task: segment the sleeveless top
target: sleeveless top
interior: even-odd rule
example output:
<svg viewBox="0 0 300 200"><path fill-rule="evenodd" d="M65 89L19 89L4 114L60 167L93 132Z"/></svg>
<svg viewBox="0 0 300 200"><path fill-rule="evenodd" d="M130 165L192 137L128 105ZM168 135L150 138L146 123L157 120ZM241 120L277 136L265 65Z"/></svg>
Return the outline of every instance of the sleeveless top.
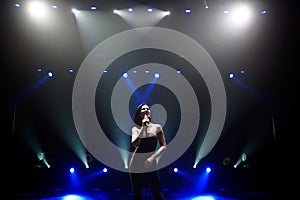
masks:
<svg viewBox="0 0 300 200"><path fill-rule="evenodd" d="M156 160L154 160L154 161L150 167L146 169L145 166L145 161L153 154L156 149L158 140L157 136L157 132L158 133L162 130L160 125L156 124L150 123L150 125L143 130L139 137L141 140L138 147L137 146L132 156L129 166L131 171L136 172L140 172L151 171L156 170L157 166ZM142 127L135 127L135 131Z"/></svg>

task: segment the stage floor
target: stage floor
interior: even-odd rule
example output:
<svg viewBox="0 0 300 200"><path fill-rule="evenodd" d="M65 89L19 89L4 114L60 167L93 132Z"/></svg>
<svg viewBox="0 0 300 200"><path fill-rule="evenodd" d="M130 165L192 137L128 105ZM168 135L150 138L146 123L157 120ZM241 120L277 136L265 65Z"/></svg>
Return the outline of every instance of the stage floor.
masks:
<svg viewBox="0 0 300 200"><path fill-rule="evenodd" d="M133 195L130 189L126 189L116 188L109 190L108 189L104 190L98 188L94 188L86 191L81 192L71 191L73 192L60 190L47 191L31 193L23 193L13 194L11 199L29 200L133 200ZM273 195L264 193L256 192L249 193L224 191L213 192L197 193L182 189L168 189L164 188L163 191L166 200L273 200L278 199ZM144 191L144 200L152 200L151 191Z"/></svg>

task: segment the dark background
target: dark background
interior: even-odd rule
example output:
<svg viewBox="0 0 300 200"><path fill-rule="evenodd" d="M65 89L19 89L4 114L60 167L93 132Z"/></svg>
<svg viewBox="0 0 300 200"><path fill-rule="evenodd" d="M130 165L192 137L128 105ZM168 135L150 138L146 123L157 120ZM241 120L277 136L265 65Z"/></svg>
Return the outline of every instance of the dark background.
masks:
<svg viewBox="0 0 300 200"><path fill-rule="evenodd" d="M255 20L244 32L223 31L217 23L227 4L241 1L228 1L214 0L208 1L209 9L205 11L202 1L173 1L94 1L102 11L110 11L115 8L125 8L134 4L140 4L171 11L173 15L161 21L157 26L178 30L188 35L200 43L209 53L220 70L226 88L228 109L224 129L218 143L205 159L203 164L211 164L215 169L209 187L216 190L223 188L234 190L266 191L272 193L280 193L285 187L292 191L293 185L285 183L295 177L292 167L285 175L284 170L297 162L296 151L298 127L297 74L299 48L298 15L295 4L277 0L250 1L257 9ZM113 17L102 18L94 28L98 34L92 34L84 40L80 39L74 15L70 11L71 6L88 10L93 2L69 0L70 1L52 1L59 5L57 13L57 24L49 28L41 29L32 24L25 16L25 9L15 9L12 1L1 1L1 122L3 167L8 176L9 187L14 188L14 192L43 190L49 188L68 188L66 170L70 163L77 165L84 176L100 168L103 164L92 159L90 172L83 168L82 164L61 138L63 123L72 137L79 139L72 120L72 88L76 73L86 55L100 42L112 35L131 28L121 20ZM191 168L194 159L195 147L191 146L183 156L171 165L163 169L161 174L163 186L172 188L193 187L196 179L170 174L175 165L197 178L199 171ZM130 187L128 174L112 170L111 174L86 183L85 187ZM237 169L232 168L246 142L255 139L257 135L264 136L263 142L245 164ZM32 141L39 141L49 159L56 167L50 169L35 167L38 162L29 145ZM239 78L259 96L252 95L227 77L230 72L238 73L242 68L247 73ZM31 87L45 76L47 70L55 71L55 77L35 88ZM193 10L191 16L186 16L183 11L187 6ZM224 166L223 161L227 157L231 158L229 164ZM67 71L71 67L75 69L75 73L70 75ZM263 9L267 10L266 16L258 13ZM42 73L35 72L38 67L43 69ZM103 27L98 29L99 23Z"/></svg>

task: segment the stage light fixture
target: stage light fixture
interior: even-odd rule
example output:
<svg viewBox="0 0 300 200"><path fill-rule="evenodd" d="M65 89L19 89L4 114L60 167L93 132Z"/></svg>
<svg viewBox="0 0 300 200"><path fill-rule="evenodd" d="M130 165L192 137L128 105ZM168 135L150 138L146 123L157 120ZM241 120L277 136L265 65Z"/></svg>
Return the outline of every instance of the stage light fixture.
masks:
<svg viewBox="0 0 300 200"><path fill-rule="evenodd" d="M267 12L268 11L265 10L261 11L261 14L266 14Z"/></svg>
<svg viewBox="0 0 300 200"><path fill-rule="evenodd" d="M209 173L213 170L209 167L207 167L206 170L207 173Z"/></svg>
<svg viewBox="0 0 300 200"><path fill-rule="evenodd" d="M74 173L75 171L75 170L72 166L69 170L70 173Z"/></svg>
<svg viewBox="0 0 300 200"><path fill-rule="evenodd" d="M53 76L53 74L50 70L47 74L49 78L52 78Z"/></svg>
<svg viewBox="0 0 300 200"><path fill-rule="evenodd" d="M190 12L191 14L191 9L185 9L185 13L189 14Z"/></svg>
<svg viewBox="0 0 300 200"><path fill-rule="evenodd" d="M80 11L74 8L73 7L72 11L74 14L78 14Z"/></svg>
<svg viewBox="0 0 300 200"><path fill-rule="evenodd" d="M170 15L170 11L166 11L165 13L166 15Z"/></svg>

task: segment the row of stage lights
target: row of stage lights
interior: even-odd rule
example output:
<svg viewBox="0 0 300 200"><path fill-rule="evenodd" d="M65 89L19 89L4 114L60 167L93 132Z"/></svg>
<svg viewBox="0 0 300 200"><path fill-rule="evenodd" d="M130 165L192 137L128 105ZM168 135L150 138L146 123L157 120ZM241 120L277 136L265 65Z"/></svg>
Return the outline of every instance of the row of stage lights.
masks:
<svg viewBox="0 0 300 200"><path fill-rule="evenodd" d="M48 77L51 78L55 75L54 74L52 71L48 71L47 74ZM230 79L234 79L236 75L234 74L236 73L230 73L229 76ZM121 75L125 78L127 78L129 74L126 72L125 72ZM160 74L158 73L154 73L154 77L157 78L161 77L160 76ZM69 73L73 73L76 71L73 69L69 69L68 71ZM241 69L240 74L245 74L245 72L246 71L242 70ZM42 69L40 68L37 69L38 72L42 72ZM151 72L148 70L146 70L145 73L148 74ZM137 71L133 71L133 74L137 74L138 73ZM177 74L181 74L181 70L180 72L178 69ZM104 73L108 73L109 72L105 70Z"/></svg>
<svg viewBox="0 0 300 200"><path fill-rule="evenodd" d="M232 72L233 73L229 73L229 77L230 79L234 79L236 75L236 74ZM240 74L245 74L245 70L240 70Z"/></svg>
<svg viewBox="0 0 300 200"><path fill-rule="evenodd" d="M41 152L37 154L38 160L45 164L46 167L49 168L51 167L47 160L45 153ZM242 156L242 160L236 164L235 164L234 168L236 168L241 162L246 160L246 154L243 154ZM75 167L70 167L69 170L70 173L74 173L76 172ZM206 173L210 173L212 171L211 167L206 167L205 169ZM180 173L181 171L176 167L174 167L173 170L174 173ZM102 170L102 173L106 173L108 172L108 168L104 167ZM36 165L36 167L39 166L38 168L39 168L43 167L40 165ZM89 167L89 165L86 165L87 170ZM197 166L193 166L194 170L196 167ZM224 162L223 164L225 165Z"/></svg>
<svg viewBox="0 0 300 200"><path fill-rule="evenodd" d="M51 78L55 75L54 74L52 71L48 71L47 74L48 77ZM129 74L126 72L125 72L121 75L125 78L127 78ZM157 78L161 77L160 76L160 74L158 73L154 73L154 77ZM42 71L42 68L37 68L36 71L40 73L42 73L43 69ZM68 69L68 72L71 73L75 73L75 70L73 69ZM150 74L150 71L149 70L145 70L144 73L146 74ZM135 70L131 72L134 74L136 74L139 72ZM181 74L181 71L179 70L176 71L177 74ZM108 73L108 71L106 70L104 70L103 73Z"/></svg>
<svg viewBox="0 0 300 200"><path fill-rule="evenodd" d="M48 71L47 73L47 77L52 78L54 75L55 74L51 71ZM42 68L38 68L35 70L39 73L42 73L43 72ZM68 69L68 72L71 73L75 73L75 70L73 69Z"/></svg>
<svg viewBox="0 0 300 200"><path fill-rule="evenodd" d="M41 164L35 166L40 166L37 168L41 168L43 164L45 167L50 168L50 165L44 152L41 152L37 154L38 159L40 163ZM238 159L235 163L233 167L236 168L247 160L247 154L244 152L242 152L242 153ZM85 163L85 168L88 169L90 168L88 163L90 162L92 158L90 154L86 154L86 158L87 160ZM231 162L229 157L224 158L222 165L226 166ZM212 171L212 168L208 166L204 168L206 172L209 173ZM182 171L178 169L180 168L174 167L173 170L174 173L179 173ZM72 167L69 169L70 173L74 173L76 168ZM102 170L103 173L107 173L108 172L108 168L104 167ZM198 167L195 165L192 167L195 169ZM128 169L127 165L126 167L125 165L125 169ZM246 165L242 166L245 167L245 166Z"/></svg>
<svg viewBox="0 0 300 200"><path fill-rule="evenodd" d="M28 5L28 9L31 11L36 12L34 11L40 12L47 9L46 5L41 2L30 2L32 3ZM188 8L184 9L184 11L187 15L188 14L192 13L192 9ZM97 6L91 5L93 6L90 6L89 10L94 11L98 10ZM149 7L145 10L149 13L151 13L156 9ZM19 3L15 3L14 5L16 8L20 8L24 6L23 5ZM132 13L134 12L134 8L132 7L127 8L128 13L129 12ZM81 12L75 8L73 8L72 11L73 13ZM56 5L52 5L51 8L53 9L57 9L60 8ZM262 10L261 9L260 14L267 14L267 12L266 10ZM231 12L228 10L223 10L224 14L228 14ZM171 14L170 11L165 11L167 16ZM118 10L113 10L113 13L118 13ZM208 5L206 4L204 8L207 9L208 9ZM159 11L161 11L160 9ZM242 10L241 12L243 12Z"/></svg>
<svg viewBox="0 0 300 200"><path fill-rule="evenodd" d="M76 173L76 169L73 167L72 166L69 170L69 172L73 174L74 173ZM206 173L211 173L212 169L211 167L206 167L205 170ZM101 173L106 173L108 172L108 168L104 167L100 172ZM179 173L181 172L176 166L174 169L173 167L173 172L175 173Z"/></svg>

